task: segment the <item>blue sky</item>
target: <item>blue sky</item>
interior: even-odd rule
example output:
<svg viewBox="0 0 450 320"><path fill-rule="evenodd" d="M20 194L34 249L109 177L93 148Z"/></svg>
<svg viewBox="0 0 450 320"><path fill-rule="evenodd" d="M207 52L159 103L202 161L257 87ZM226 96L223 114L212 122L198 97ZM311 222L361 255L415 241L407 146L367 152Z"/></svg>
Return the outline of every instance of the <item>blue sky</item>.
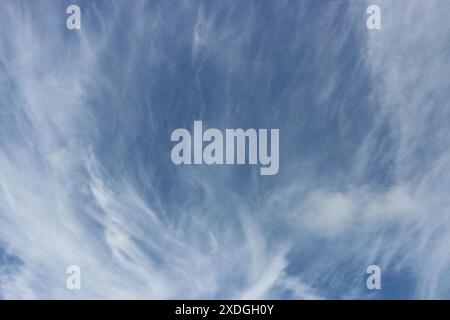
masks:
<svg viewBox="0 0 450 320"><path fill-rule="evenodd" d="M450 197L449 62L450 54L450 3L435 0L381 1L306 1L187 1L41 1L3 0L0 4L0 298L70 299L116 298L389 299L450 299ZM178 128L191 129L196 119L209 128L280 128L280 170L275 176L261 176L257 166L176 166L170 161L172 131ZM382 272L382 290L371 291L366 288L366 266L378 264ZM82 290L66 289L66 266L78 264L82 271ZM366 28L366 8L373 3L381 7L382 29L371 31ZM65 9L71 4L80 5L82 30L67 30Z"/></svg>

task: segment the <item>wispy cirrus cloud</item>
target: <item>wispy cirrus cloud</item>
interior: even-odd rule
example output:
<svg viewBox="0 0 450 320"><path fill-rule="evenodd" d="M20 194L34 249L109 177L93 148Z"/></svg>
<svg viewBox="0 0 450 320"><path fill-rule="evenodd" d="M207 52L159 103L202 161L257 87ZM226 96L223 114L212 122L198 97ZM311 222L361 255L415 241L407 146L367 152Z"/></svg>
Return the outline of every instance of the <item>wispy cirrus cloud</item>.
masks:
<svg viewBox="0 0 450 320"><path fill-rule="evenodd" d="M0 4L0 149L0 297L7 298L368 298L373 297L448 298L449 287L443 280L449 272L448 235L448 113L446 73L448 66L448 28L434 28L435 20L445 25L449 6L438 1L378 2L382 9L382 29L370 33L365 27L365 3L275 2L262 5L251 2L181 2L177 4L144 1L82 2L82 31L65 30L65 3L5 1ZM170 164L170 132L201 118L210 127L280 127L280 174L267 180L248 168L176 167ZM365 287L365 267L375 263L383 268L383 290L373 295ZM65 287L67 265L78 264L82 271L82 289L70 291Z"/></svg>

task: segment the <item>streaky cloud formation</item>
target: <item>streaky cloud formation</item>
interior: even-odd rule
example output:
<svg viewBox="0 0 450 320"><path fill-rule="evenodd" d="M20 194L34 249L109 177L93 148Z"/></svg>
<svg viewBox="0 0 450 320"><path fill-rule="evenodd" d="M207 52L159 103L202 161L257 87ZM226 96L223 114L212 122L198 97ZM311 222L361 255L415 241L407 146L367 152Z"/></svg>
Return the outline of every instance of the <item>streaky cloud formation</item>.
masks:
<svg viewBox="0 0 450 320"><path fill-rule="evenodd" d="M450 297L450 215L450 140L449 71L450 3L435 0L377 1L382 13L382 28L370 31L366 27L366 9L372 1L75 1L81 8L81 30L66 29L66 9L72 2L5 0L0 2L0 299L42 299L223 298L246 299L394 299L445 299ZM171 161L171 133L177 128L187 128L200 118L210 128L280 128L279 173L263 177L256 166L175 166ZM379 264L382 272L382 290L366 289L366 267ZM81 290L68 290L66 268L71 265L81 266Z"/></svg>

